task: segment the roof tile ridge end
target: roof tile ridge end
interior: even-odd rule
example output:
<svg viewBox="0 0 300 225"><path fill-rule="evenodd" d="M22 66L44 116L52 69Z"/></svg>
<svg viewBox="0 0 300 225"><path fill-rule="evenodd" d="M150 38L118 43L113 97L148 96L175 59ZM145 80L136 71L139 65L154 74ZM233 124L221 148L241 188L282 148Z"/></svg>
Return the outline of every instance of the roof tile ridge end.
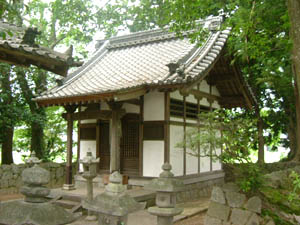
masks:
<svg viewBox="0 0 300 225"><path fill-rule="evenodd" d="M78 79L83 73L85 71L91 66L95 64L106 52L107 51L107 47L109 44L109 40L107 40L96 52L84 65L77 70L72 73L68 78L67 76L63 85L57 88L56 92L60 90L72 82L76 79Z"/></svg>

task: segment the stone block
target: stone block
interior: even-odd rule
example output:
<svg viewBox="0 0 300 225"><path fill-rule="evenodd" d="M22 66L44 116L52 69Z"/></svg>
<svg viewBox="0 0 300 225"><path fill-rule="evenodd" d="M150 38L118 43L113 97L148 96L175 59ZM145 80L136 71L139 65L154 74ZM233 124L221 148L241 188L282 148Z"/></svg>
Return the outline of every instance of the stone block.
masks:
<svg viewBox="0 0 300 225"><path fill-rule="evenodd" d="M4 179L8 180L13 178L13 174L12 171L4 171L3 176L2 174L2 179Z"/></svg>
<svg viewBox="0 0 300 225"><path fill-rule="evenodd" d="M9 184L7 179L1 179L0 182L0 188L5 189L3 188L8 188Z"/></svg>
<svg viewBox="0 0 300 225"><path fill-rule="evenodd" d="M246 199L246 196L243 194L242 194L235 192L227 191L226 194L226 198L229 206L235 208L239 208L243 206Z"/></svg>
<svg viewBox="0 0 300 225"><path fill-rule="evenodd" d="M223 190L219 187L215 186L216 187L213 187L211 198L211 201L218 202L216 203L226 204L226 202Z"/></svg>
<svg viewBox="0 0 300 225"><path fill-rule="evenodd" d="M272 220L271 220L265 225L275 225L274 221Z"/></svg>
<svg viewBox="0 0 300 225"><path fill-rule="evenodd" d="M204 225L222 225L222 221L218 219L207 216L205 218Z"/></svg>
<svg viewBox="0 0 300 225"><path fill-rule="evenodd" d="M231 182L224 184L222 188L224 190L222 191L228 192L226 191L235 192L239 192L240 190L240 188L234 183Z"/></svg>
<svg viewBox="0 0 300 225"><path fill-rule="evenodd" d="M230 224L232 223L228 222L223 221L222 225L232 225Z"/></svg>
<svg viewBox="0 0 300 225"><path fill-rule="evenodd" d="M253 212L257 213L261 213L262 203L261 199L259 197L255 196L253 197L251 197L247 202L245 205L245 208Z"/></svg>
<svg viewBox="0 0 300 225"><path fill-rule="evenodd" d="M5 171L10 171L11 169L11 165L7 165L6 164L2 165L2 170Z"/></svg>
<svg viewBox="0 0 300 225"><path fill-rule="evenodd" d="M227 221L229 216L230 211L230 207L227 206L222 204L211 201L207 212L207 215L214 218Z"/></svg>
<svg viewBox="0 0 300 225"><path fill-rule="evenodd" d="M252 213L250 211L234 208L232 211L231 217L230 218L230 222L234 225L246 225L246 224L248 221Z"/></svg>
<svg viewBox="0 0 300 225"><path fill-rule="evenodd" d="M14 164L11 164L11 169L13 173L13 174L18 175L20 174L20 170L18 166Z"/></svg>
<svg viewBox="0 0 300 225"><path fill-rule="evenodd" d="M255 212L250 218L246 224L247 225L260 225L260 218L259 217Z"/></svg>
<svg viewBox="0 0 300 225"><path fill-rule="evenodd" d="M16 179L11 179L7 181L9 182L8 183L9 187L15 187L16 185Z"/></svg>
<svg viewBox="0 0 300 225"><path fill-rule="evenodd" d="M1 167L0 168L0 179L3 173L3 171Z"/></svg>
<svg viewBox="0 0 300 225"><path fill-rule="evenodd" d="M56 177L58 178L64 176L64 168L60 167L61 168L57 168L56 173Z"/></svg>

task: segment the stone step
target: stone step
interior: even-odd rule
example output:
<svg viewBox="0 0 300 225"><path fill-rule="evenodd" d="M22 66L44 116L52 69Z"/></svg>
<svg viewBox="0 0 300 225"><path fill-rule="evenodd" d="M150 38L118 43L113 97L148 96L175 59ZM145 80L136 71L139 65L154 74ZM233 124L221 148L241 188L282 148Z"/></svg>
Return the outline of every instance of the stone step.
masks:
<svg viewBox="0 0 300 225"><path fill-rule="evenodd" d="M62 199L65 200L71 201L79 203L81 202L82 198L81 196L77 195L67 194L69 195L62 195Z"/></svg>
<svg viewBox="0 0 300 225"><path fill-rule="evenodd" d="M60 200L58 200L54 202L53 203L58 205L62 207L67 209L71 209L79 205L80 205L80 203L68 200L62 199Z"/></svg>

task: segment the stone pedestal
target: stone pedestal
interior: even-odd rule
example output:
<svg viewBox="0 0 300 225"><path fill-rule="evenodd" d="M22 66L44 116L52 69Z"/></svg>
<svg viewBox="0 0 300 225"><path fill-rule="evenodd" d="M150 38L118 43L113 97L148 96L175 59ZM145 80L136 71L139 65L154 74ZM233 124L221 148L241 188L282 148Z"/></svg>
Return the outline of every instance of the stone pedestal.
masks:
<svg viewBox="0 0 300 225"><path fill-rule="evenodd" d="M93 157L91 152L89 151L88 150L86 157L82 158L84 159L79 162L83 164L84 173L83 171L82 177L86 179L87 181L87 196L86 200L87 202L91 202L93 199L93 180L97 175L97 166L99 163L100 159L98 158ZM89 221L93 221L97 220L96 216L92 214L92 213L89 209L88 211L88 215L85 219Z"/></svg>
<svg viewBox="0 0 300 225"><path fill-rule="evenodd" d="M145 186L145 189L156 191L156 205L158 206L148 208L148 212L151 214L157 216L157 225L173 225L173 216L180 214L184 210L180 208L176 208L176 192L181 191L184 186L183 182L179 180L174 178L174 174L170 172L172 168L169 163L165 163L162 167L163 171L158 179L153 179L149 184Z"/></svg>
<svg viewBox="0 0 300 225"><path fill-rule="evenodd" d="M125 225L127 224L128 214L137 210L142 209L142 206L138 203L131 197L125 193L126 187L121 184L122 180L122 176L117 172L112 173L109 178L110 182L105 188L105 192L95 197L91 202L84 200L83 203L83 207L87 209L98 213L98 224L101 225L121 225L119 224Z"/></svg>

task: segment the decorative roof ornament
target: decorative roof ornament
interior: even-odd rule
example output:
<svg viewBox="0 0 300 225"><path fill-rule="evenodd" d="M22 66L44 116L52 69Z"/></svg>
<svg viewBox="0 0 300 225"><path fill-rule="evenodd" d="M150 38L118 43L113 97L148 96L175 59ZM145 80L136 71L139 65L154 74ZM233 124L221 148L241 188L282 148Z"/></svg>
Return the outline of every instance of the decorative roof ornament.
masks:
<svg viewBox="0 0 300 225"><path fill-rule="evenodd" d="M38 31L37 28L27 28L25 31L25 33L22 39L22 44L28 44L30 46L35 46L35 47L39 45L35 44L35 40L36 36L41 34L42 33Z"/></svg>

